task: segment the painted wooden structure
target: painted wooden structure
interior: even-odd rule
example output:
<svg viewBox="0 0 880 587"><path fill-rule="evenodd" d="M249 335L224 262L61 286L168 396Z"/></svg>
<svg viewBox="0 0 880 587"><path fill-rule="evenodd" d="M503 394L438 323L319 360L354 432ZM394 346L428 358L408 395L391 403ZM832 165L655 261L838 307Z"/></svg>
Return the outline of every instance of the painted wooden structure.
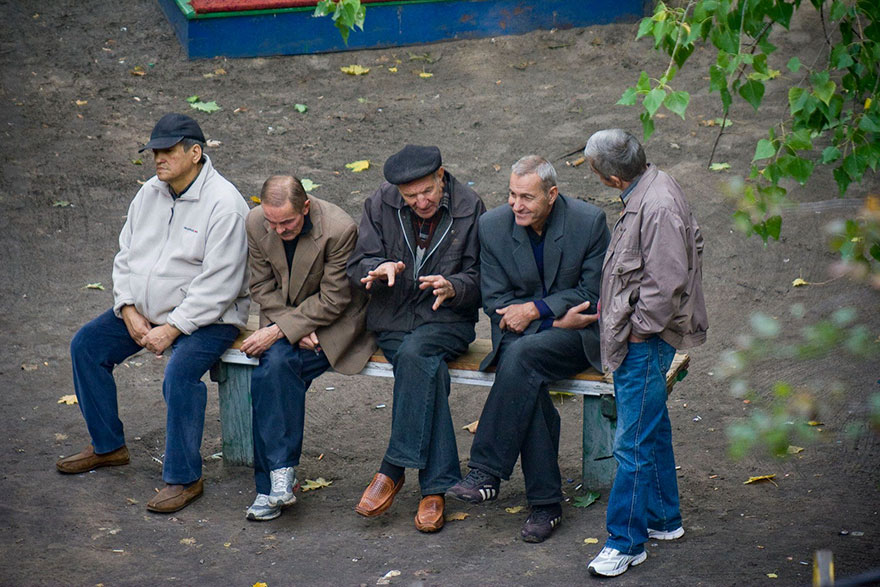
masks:
<svg viewBox="0 0 880 587"><path fill-rule="evenodd" d="M364 30L352 32L346 45L329 17L313 18L314 4L269 10L243 10L231 12L196 12L187 0L157 0L189 58L238 57L302 54L389 47L461 39L481 38L524 33L538 29L561 29L637 19L647 14L647 0L501 0L374 0L368 3Z"/></svg>
<svg viewBox="0 0 880 587"><path fill-rule="evenodd" d="M590 489L611 486L616 466L612 451L616 422L616 409L613 396L613 383L610 377L589 369L570 379L553 383L551 390L583 395L583 467L582 471L584 486ZM212 377L219 383L220 409L224 462L253 466L253 449L251 415L250 373L259 360L248 357L239 350L240 344L250 332L245 332L221 358L221 362L212 371ZM491 341L478 339L470 347L467 353L448 363L451 381L455 383L490 387L494 381L494 372L479 372L479 365L490 349ZM667 376L667 391L671 392L673 385L686 376L689 359L687 354L677 353ZM381 352L377 351L360 375L393 377L392 368Z"/></svg>

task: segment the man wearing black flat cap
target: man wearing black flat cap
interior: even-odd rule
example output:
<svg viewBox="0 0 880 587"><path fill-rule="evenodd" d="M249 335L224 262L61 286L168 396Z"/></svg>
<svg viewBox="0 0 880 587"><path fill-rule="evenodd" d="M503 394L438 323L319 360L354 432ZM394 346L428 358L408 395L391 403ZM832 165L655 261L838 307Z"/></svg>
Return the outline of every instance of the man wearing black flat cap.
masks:
<svg viewBox="0 0 880 587"><path fill-rule="evenodd" d="M418 469L422 497L415 520L418 531L435 533L444 523L444 491L460 480L459 460L448 400L450 381L446 361L465 352L475 337L474 327L480 302L478 218L486 209L478 195L443 169L438 147L408 145L386 161L384 168L385 183L366 200L357 243L346 268L353 284L371 294L367 312L367 329L376 333L380 347L393 366L394 382L391 439L378 472L365 490L355 511L370 518L386 511L403 484L405 468Z"/></svg>
<svg viewBox="0 0 880 587"><path fill-rule="evenodd" d="M146 509L163 514L179 510L200 496L203 490L200 449L206 404L206 386L200 379L245 327L248 313L246 216L249 208L236 188L215 170L204 152L205 138L197 122L184 114L166 114L155 125L149 142L140 150L152 149L157 174L144 184L131 203L119 238L120 248L113 265L114 307L81 328L70 343L75 392L92 441L81 453L58 460L57 469L64 474L82 473L101 467L127 464L130 459L118 414L116 386L112 373L114 367L144 348L158 356L169 355L162 390L167 407L166 434L163 468L164 488L147 502Z"/></svg>

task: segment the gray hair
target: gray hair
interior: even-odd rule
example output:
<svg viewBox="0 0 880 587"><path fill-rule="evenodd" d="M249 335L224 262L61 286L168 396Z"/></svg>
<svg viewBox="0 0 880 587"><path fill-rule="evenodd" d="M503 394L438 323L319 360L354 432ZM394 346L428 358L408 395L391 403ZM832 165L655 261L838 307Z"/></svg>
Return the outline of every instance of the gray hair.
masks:
<svg viewBox="0 0 880 587"><path fill-rule="evenodd" d="M538 175L541 180L543 189L546 194L553 187L557 186L557 174L555 169L551 163L542 157L535 155L528 155L523 157L510 167L512 174L522 177L523 176L534 173Z"/></svg>
<svg viewBox="0 0 880 587"><path fill-rule="evenodd" d="M298 213L302 212L307 196L301 182L297 177L290 175L273 175L266 180L263 184L260 197L262 204L272 207L282 207L286 202L290 202L293 208L294 212Z"/></svg>
<svg viewBox="0 0 880 587"><path fill-rule="evenodd" d="M204 154L206 146L205 142L195 139L184 137L180 142L184 151L187 152L192 149L192 147L196 145L200 146L202 152L202 156L200 160L200 164L205 162L205 154Z"/></svg>
<svg viewBox="0 0 880 587"><path fill-rule="evenodd" d="M612 175L627 183L643 173L646 167L646 158L643 147L631 133L621 129L606 129L594 133L589 139L584 150L584 157L588 160L595 171L608 180Z"/></svg>

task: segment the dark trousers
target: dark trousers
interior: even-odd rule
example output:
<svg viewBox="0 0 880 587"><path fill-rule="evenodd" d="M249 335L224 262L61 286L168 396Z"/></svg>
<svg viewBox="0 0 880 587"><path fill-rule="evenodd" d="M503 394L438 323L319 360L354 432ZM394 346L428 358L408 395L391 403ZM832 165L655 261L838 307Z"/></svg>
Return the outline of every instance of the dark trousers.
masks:
<svg viewBox="0 0 880 587"><path fill-rule="evenodd" d="M583 349L579 331L556 328L552 328L538 333L525 335L505 332L500 343L495 381L484 406L471 450L470 467L482 470L500 478L509 479L519 456L524 474L527 498L530 505L545 505L562 501L561 478L558 463L558 450L560 434L560 417L548 393L548 383L577 374L590 366Z"/></svg>
<svg viewBox="0 0 880 587"><path fill-rule="evenodd" d="M448 400L450 381L446 360L463 354L475 337L474 323L466 322L424 324L409 332L378 332L378 343L393 367L394 379L391 438L384 459L397 466L419 469L419 479L422 495L441 494L461 479L456 440Z"/></svg>
<svg viewBox="0 0 880 587"><path fill-rule="evenodd" d="M212 324L198 329L190 335L180 335L165 354L170 356L165 370L162 391L167 406L165 451L163 465L163 480L169 484L187 484L201 478L202 462L200 453L208 389L201 378L240 333L236 326L227 324ZM119 448L125 444L123 425L118 416L116 384L112 374L114 367L142 349L130 336L123 320L115 316L112 310L108 310L81 328L71 341L71 354L76 395L96 452L105 453Z"/></svg>
<svg viewBox="0 0 880 587"><path fill-rule="evenodd" d="M323 351L316 352L293 345L283 337L275 343L260 356L260 363L252 372L251 389L253 411L254 471L257 493L269 494L271 490L270 471L278 468L298 466L302 449L304 422L305 397L312 380L328 369L330 365Z"/></svg>

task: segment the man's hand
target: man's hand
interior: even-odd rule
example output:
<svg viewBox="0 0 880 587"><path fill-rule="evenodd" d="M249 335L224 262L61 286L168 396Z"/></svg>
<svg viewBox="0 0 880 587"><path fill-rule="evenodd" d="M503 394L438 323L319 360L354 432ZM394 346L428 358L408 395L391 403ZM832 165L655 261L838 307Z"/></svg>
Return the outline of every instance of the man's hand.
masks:
<svg viewBox="0 0 880 587"><path fill-rule="evenodd" d="M157 357L161 357L163 353L174 341L181 333L177 328L169 324L164 324L153 328L140 340L139 344L151 352L153 352Z"/></svg>
<svg viewBox="0 0 880 587"><path fill-rule="evenodd" d="M436 299L431 309L435 311L439 308L444 301L455 297L456 293L452 283L441 275L431 275L419 277L419 289L424 290L429 288L433 288L433 294Z"/></svg>
<svg viewBox="0 0 880 587"><path fill-rule="evenodd" d="M143 346L141 341L152 328L151 324L144 316L139 313L133 305L127 305L122 307L120 313L128 331L130 337L138 344Z"/></svg>
<svg viewBox="0 0 880 587"><path fill-rule="evenodd" d="M388 287L393 287L396 275L402 272L405 268L405 264L401 261L394 262L388 261L381 264L373 270L369 271L366 277L361 279L361 283L365 284L365 287L368 291L372 286L373 282L377 280L387 281Z"/></svg>
<svg viewBox="0 0 880 587"><path fill-rule="evenodd" d="M313 351L317 353L321 350L318 338L315 332L313 332L301 338L298 344L299 348Z"/></svg>
<svg viewBox="0 0 880 587"><path fill-rule="evenodd" d="M240 350L250 357L258 357L264 353L269 347L284 336L280 328L274 323L273 325L261 328L257 330L245 339L242 343Z"/></svg>
<svg viewBox="0 0 880 587"><path fill-rule="evenodd" d="M590 306L590 302L586 301L569 309L564 316L553 321L553 327L569 329L582 329L599 320L599 313L589 314L583 314Z"/></svg>
<svg viewBox="0 0 880 587"><path fill-rule="evenodd" d="M534 320L540 317L540 313L533 301L521 304L513 304L506 307L497 309L496 313L502 316L500 327L503 330L509 330L516 333L522 333L529 325Z"/></svg>

